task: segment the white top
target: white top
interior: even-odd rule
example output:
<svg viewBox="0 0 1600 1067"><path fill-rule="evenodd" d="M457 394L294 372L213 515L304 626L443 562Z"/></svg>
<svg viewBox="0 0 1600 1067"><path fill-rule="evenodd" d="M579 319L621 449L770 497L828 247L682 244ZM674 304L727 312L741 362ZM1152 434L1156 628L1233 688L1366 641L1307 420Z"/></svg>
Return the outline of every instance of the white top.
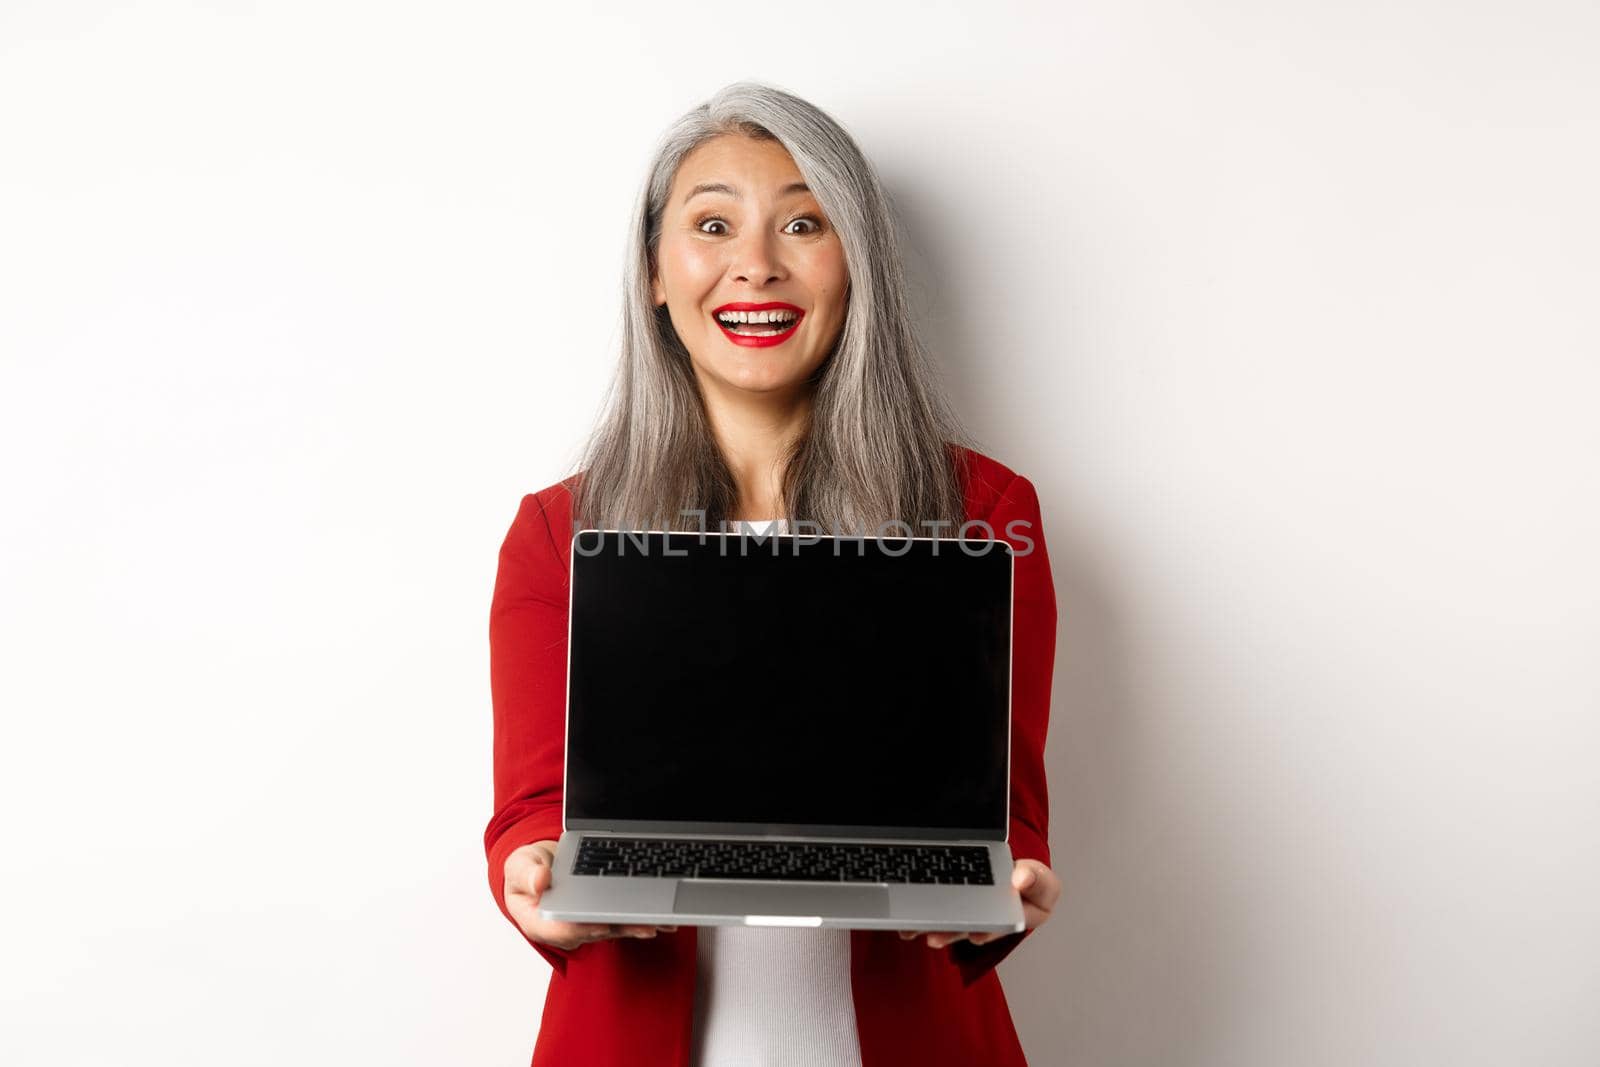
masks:
<svg viewBox="0 0 1600 1067"><path fill-rule="evenodd" d="M749 927L741 926L702 926L697 929L698 961L690 1067L861 1067L850 968L850 930L822 928ZM786 532L786 521L769 519L728 524L765 534L774 522L781 524L775 532Z"/></svg>
<svg viewBox="0 0 1600 1067"><path fill-rule="evenodd" d="M740 925L697 927L698 957L690 1067L862 1067L850 974L850 930L831 928L753 927Z"/></svg>

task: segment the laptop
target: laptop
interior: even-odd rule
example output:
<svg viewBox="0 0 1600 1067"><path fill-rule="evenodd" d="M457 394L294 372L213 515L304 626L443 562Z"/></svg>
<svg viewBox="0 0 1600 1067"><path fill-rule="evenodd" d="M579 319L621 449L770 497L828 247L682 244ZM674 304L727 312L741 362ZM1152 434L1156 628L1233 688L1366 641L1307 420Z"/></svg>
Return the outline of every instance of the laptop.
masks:
<svg viewBox="0 0 1600 1067"><path fill-rule="evenodd" d="M628 924L781 926L1020 932L1025 924L1008 845L1013 556L1004 540L582 529L571 543L563 833L538 913L547 919Z"/></svg>

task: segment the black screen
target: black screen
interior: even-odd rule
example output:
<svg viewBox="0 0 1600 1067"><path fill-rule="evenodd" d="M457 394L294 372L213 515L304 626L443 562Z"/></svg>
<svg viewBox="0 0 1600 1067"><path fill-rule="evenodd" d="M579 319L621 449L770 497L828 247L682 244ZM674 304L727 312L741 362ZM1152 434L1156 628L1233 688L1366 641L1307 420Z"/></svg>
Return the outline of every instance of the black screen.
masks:
<svg viewBox="0 0 1600 1067"><path fill-rule="evenodd" d="M777 833L860 832L868 828L961 830L968 836L1004 839L1007 814L1012 556L1005 541L581 530L573 542L565 820L568 828L644 828L643 822L704 823L707 833L734 823Z"/></svg>

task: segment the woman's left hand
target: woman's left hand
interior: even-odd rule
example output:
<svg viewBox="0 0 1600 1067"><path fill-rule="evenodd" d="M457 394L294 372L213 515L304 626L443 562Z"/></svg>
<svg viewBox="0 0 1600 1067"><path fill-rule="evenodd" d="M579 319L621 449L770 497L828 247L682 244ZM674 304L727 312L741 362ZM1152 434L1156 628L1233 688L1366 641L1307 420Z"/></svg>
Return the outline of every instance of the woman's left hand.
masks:
<svg viewBox="0 0 1600 1067"><path fill-rule="evenodd" d="M1048 920L1061 892L1061 882L1049 867L1034 859L1020 859L1015 862L1011 884L1021 892L1026 929L1036 928ZM939 949L963 938L980 945L1008 935L1006 931L964 933L958 932L927 932L928 946ZM923 931L900 931L900 937L907 940L922 936Z"/></svg>

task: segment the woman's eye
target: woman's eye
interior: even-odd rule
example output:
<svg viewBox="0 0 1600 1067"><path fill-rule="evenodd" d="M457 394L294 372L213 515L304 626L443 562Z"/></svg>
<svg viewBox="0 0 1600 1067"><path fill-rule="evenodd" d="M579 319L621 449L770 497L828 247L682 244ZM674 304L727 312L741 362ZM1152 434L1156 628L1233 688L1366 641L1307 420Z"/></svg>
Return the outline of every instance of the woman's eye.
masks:
<svg viewBox="0 0 1600 1067"><path fill-rule="evenodd" d="M784 230L801 235L809 235L821 231L821 222L815 216L801 216L790 221ZM719 216L708 216L697 220L695 225L698 230L709 235L718 236L725 235L727 231L727 222ZM807 228L796 231L789 229L798 223L805 223ZM721 231L708 228L714 225L722 227Z"/></svg>

